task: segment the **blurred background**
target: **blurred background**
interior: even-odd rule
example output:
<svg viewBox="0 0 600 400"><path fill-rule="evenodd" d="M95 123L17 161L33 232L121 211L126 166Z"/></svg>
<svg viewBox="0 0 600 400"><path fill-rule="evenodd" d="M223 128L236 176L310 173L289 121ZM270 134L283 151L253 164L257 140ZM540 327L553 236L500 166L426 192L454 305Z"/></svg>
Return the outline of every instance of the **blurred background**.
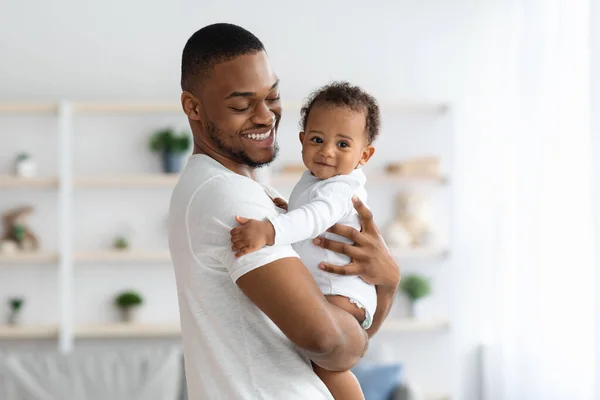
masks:
<svg viewBox="0 0 600 400"><path fill-rule="evenodd" d="M167 245L167 206L180 167L191 150L185 138L190 129L179 105L180 54L188 37L202 26L216 22L237 23L261 38L281 83L284 114L279 132L280 156L272 166L260 171L258 178L288 196L299 175L300 147L297 139L300 105L309 93L332 80L348 80L373 94L381 103L383 129L367 169L369 201L380 229L401 266L403 279L395 305L357 372L368 399L487 400L600 400L600 280L599 276L600 100L600 2L596 0L538 0L306 1L294 3L214 1L1 1L0 6L0 212L3 216L0 249L0 399L185 399L176 288Z"/></svg>

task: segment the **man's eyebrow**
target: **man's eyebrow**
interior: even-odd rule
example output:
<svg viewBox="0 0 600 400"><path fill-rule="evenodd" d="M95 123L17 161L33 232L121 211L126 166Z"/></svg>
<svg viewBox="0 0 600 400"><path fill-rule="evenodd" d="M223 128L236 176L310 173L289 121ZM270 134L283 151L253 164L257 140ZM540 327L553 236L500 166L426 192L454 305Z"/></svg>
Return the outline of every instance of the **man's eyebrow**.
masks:
<svg viewBox="0 0 600 400"><path fill-rule="evenodd" d="M234 91L224 98L227 99L225 100L235 97L251 97L256 95L256 92L242 92ZM269 91L272 90L279 85L279 80L278 78L274 84L273 84L269 90Z"/></svg>

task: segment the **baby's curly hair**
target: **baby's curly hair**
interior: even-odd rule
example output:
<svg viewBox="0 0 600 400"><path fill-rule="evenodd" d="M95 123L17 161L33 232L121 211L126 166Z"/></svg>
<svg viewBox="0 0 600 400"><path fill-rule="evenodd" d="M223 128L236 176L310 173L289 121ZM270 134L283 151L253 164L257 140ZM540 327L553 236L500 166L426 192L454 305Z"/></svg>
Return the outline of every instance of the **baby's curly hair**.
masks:
<svg viewBox="0 0 600 400"><path fill-rule="evenodd" d="M369 143L373 142L379 134L381 122L379 105L375 98L358 87L342 81L343 82L333 82L314 91L308 98L301 109L301 129L305 131L309 114L312 108L317 104L327 104L349 108L354 111L366 113L366 130Z"/></svg>

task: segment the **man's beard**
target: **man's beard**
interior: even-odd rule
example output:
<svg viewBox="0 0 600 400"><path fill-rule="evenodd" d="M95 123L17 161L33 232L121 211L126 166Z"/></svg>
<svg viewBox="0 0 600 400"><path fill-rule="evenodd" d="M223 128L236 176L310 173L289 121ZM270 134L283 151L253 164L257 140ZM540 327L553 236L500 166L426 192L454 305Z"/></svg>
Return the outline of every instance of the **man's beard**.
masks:
<svg viewBox="0 0 600 400"><path fill-rule="evenodd" d="M258 161L251 159L249 155L242 150L236 151L225 145L222 140L222 131L214 124L210 121L208 121L206 127L206 131L211 139L215 143L218 150L227 155L231 156L234 161L252 168L258 168L269 165L277 156L279 149L277 141L275 141L273 157L269 160L265 161Z"/></svg>

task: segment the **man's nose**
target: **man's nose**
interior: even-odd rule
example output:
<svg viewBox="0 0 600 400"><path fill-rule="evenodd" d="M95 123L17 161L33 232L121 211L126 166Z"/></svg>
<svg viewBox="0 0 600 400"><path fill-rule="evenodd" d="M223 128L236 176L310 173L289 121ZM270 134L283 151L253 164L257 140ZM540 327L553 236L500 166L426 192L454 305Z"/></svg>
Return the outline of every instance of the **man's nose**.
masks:
<svg viewBox="0 0 600 400"><path fill-rule="evenodd" d="M257 107L254 115L252 119L253 123L257 125L273 125L275 120L275 115L263 101Z"/></svg>

